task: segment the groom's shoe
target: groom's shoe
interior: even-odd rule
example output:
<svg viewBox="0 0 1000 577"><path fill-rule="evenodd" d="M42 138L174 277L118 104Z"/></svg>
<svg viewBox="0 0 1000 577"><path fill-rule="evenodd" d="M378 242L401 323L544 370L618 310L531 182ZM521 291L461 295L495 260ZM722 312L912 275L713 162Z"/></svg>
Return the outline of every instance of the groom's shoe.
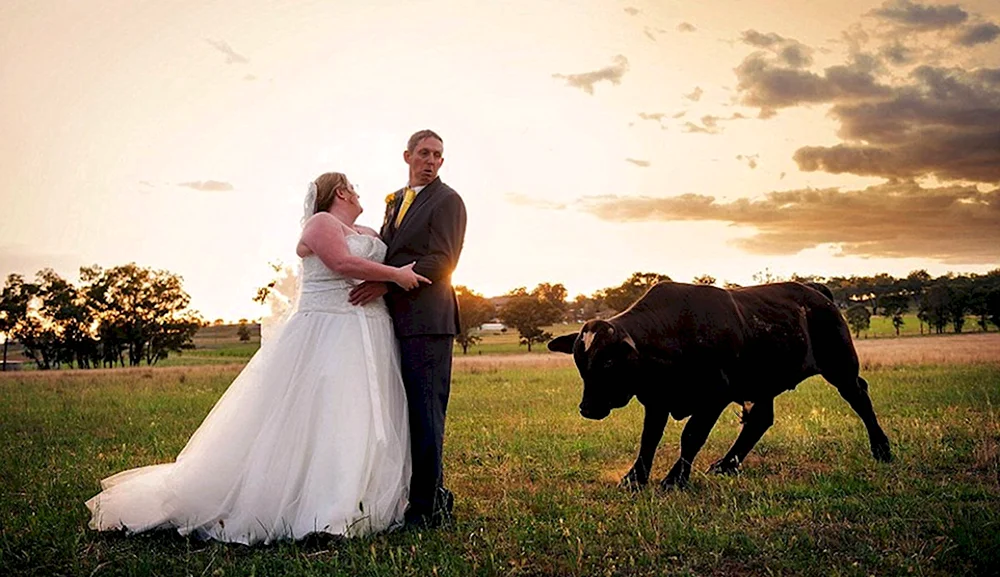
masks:
<svg viewBox="0 0 1000 577"><path fill-rule="evenodd" d="M407 510L404 516L404 528L425 529L433 529L452 524L454 520L452 513L454 505L454 495L450 490L440 487L437 491L433 510L429 512L411 509Z"/></svg>

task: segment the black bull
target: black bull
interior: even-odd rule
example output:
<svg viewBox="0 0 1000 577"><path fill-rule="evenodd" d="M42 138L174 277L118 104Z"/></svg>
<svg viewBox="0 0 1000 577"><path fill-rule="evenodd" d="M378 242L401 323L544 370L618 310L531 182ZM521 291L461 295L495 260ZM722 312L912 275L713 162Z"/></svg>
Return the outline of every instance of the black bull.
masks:
<svg viewBox="0 0 1000 577"><path fill-rule="evenodd" d="M711 472L734 473L774 420L773 398L811 376L819 374L832 384L860 417L867 428L872 454L878 461L891 461L889 442L877 420L868 392L868 383L859 376L859 364L848 327L825 287L789 282L726 290L713 287L668 282L655 285L627 310L608 320L589 320L578 334L563 335L549 342L549 350L572 354L585 385L580 411L585 418L602 419L614 408L624 407L635 395L646 410L638 457L621 484L639 488L648 482L654 456L669 416L679 419L690 417L681 434L679 458L662 482L663 487L683 486L687 482L694 459L726 406L733 401L743 406L742 429L728 453L710 467Z"/></svg>

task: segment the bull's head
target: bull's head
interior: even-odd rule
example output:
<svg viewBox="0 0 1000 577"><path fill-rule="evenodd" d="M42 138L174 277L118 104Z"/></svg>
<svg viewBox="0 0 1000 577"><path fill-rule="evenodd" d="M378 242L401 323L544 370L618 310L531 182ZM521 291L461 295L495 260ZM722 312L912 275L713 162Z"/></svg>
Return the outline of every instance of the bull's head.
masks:
<svg viewBox="0 0 1000 577"><path fill-rule="evenodd" d="M602 320L591 320L584 324L579 333L560 336L549 342L548 347L551 351L573 354L576 365L584 383L584 388L580 411L583 417L591 419L604 419L612 409L625 407L634 395L635 376L638 370L639 358L635 342L623 328Z"/></svg>

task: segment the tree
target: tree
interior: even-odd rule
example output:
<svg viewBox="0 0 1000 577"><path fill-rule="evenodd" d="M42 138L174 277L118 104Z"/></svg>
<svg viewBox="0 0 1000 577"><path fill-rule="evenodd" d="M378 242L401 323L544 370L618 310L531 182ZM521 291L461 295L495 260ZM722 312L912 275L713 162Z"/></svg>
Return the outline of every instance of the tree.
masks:
<svg viewBox="0 0 1000 577"><path fill-rule="evenodd" d="M887 295L882 298L882 308L884 316L890 316L897 336L899 337L900 329L905 323L903 316L909 309L909 298L906 294L895 294Z"/></svg>
<svg viewBox="0 0 1000 577"><path fill-rule="evenodd" d="M197 313L188 309L190 298L181 286L181 277L167 271L157 271L131 263L105 270L95 266L81 270L81 278L89 284L84 289L98 320L98 332L102 348L102 359L106 365L118 362L124 366L126 355L129 365L134 366L143 361L150 365L168 356L169 352L180 352L184 349L193 348L192 338L202 323Z"/></svg>
<svg viewBox="0 0 1000 577"><path fill-rule="evenodd" d="M779 282L786 280L782 276L775 274L770 271L769 267L765 267L764 270L753 274L752 278L756 284L767 284Z"/></svg>
<svg viewBox="0 0 1000 577"><path fill-rule="evenodd" d="M994 289L988 293L985 300L989 318L992 323L1000 330L1000 289Z"/></svg>
<svg viewBox="0 0 1000 577"><path fill-rule="evenodd" d="M870 326L870 322L871 314L865 306L861 304L857 304L848 308L845 313L848 323L855 333L855 338L859 338L861 330L867 330Z"/></svg>
<svg viewBox="0 0 1000 577"><path fill-rule="evenodd" d="M566 302L567 296L567 292L564 286L560 283L553 284L547 283L540 283L532 292L533 295L537 295L538 298L556 308L560 313L560 318L564 315L568 307Z"/></svg>
<svg viewBox="0 0 1000 577"><path fill-rule="evenodd" d="M534 343L544 343L552 338L552 334L544 331L541 327L555 323L562 318L562 312L546 295L544 289L535 288L530 294L523 286L507 294L508 299L500 312L500 318L504 323L517 329L520 337L519 343L527 346L530 353Z"/></svg>
<svg viewBox="0 0 1000 577"><path fill-rule="evenodd" d="M918 300L918 317L930 327L934 328L938 334L943 333L949 319L948 309L950 302L950 294L945 283L939 279L932 285L928 287Z"/></svg>
<svg viewBox="0 0 1000 577"><path fill-rule="evenodd" d="M28 310L30 301L37 292L37 286L30 283L25 283L22 274L9 274L0 297L0 331L4 336L3 359L2 370L6 370L9 343L12 339L17 339L19 330L28 320Z"/></svg>
<svg viewBox="0 0 1000 577"><path fill-rule="evenodd" d="M655 273L634 272L625 282L618 286L600 290L594 295L610 309L617 312L623 311L642 296L650 288L657 283L671 281L670 276Z"/></svg>
<svg viewBox="0 0 1000 577"><path fill-rule="evenodd" d="M947 306L947 314L955 333L961 333L964 326L966 314L970 311L972 294L971 287L971 280L965 276L960 276L949 280L946 286L949 296L949 302Z"/></svg>
<svg viewBox="0 0 1000 577"><path fill-rule="evenodd" d="M241 343L242 342L249 342L251 338L251 332L249 328L247 319L240 319L238 323L237 331L237 335Z"/></svg>
<svg viewBox="0 0 1000 577"><path fill-rule="evenodd" d="M704 274L694 278L693 281L694 284L703 285L715 285L717 279L709 274Z"/></svg>
<svg viewBox="0 0 1000 577"><path fill-rule="evenodd" d="M481 337L474 332L483 324L490 321L494 316L495 312L493 304L485 297L461 285L456 285L455 289L460 313L460 322L459 333L456 337L456 341L462 348L463 354L467 354L467 348L481 341Z"/></svg>
<svg viewBox="0 0 1000 577"><path fill-rule="evenodd" d="M598 299L581 294L577 295L569 306L567 313L567 320L577 322L581 322L598 317L601 303Z"/></svg>

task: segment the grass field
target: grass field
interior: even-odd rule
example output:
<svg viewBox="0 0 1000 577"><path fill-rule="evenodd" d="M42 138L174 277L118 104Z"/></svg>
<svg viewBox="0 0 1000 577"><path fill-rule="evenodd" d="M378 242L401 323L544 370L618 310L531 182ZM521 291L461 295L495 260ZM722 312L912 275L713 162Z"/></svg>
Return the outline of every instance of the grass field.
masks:
<svg viewBox="0 0 1000 577"><path fill-rule="evenodd" d="M0 375L0 561L3 575L654 575L669 573L687 575L987 575L1000 569L1000 334L894 340L898 343L926 343L923 350L873 349L859 343L876 408L897 457L889 466L872 461L861 423L831 387L816 378L777 399L776 423L748 459L740 477L694 475L688 491L624 493L615 484L633 461L641 428L641 408L635 402L600 423L583 420L577 413L581 382L566 356L550 355L471 356L457 360L446 442L447 483L457 493L456 525L439 531L395 533L346 542L302 542L255 548L191 541L164 533L127 537L89 531L83 501L97 492L99 479L122 469L171 460L242 365L238 364L84 371L28 372ZM699 472L727 449L739 428L735 409L724 414L695 465ZM681 423L669 423L653 475L661 478L675 458Z"/></svg>

